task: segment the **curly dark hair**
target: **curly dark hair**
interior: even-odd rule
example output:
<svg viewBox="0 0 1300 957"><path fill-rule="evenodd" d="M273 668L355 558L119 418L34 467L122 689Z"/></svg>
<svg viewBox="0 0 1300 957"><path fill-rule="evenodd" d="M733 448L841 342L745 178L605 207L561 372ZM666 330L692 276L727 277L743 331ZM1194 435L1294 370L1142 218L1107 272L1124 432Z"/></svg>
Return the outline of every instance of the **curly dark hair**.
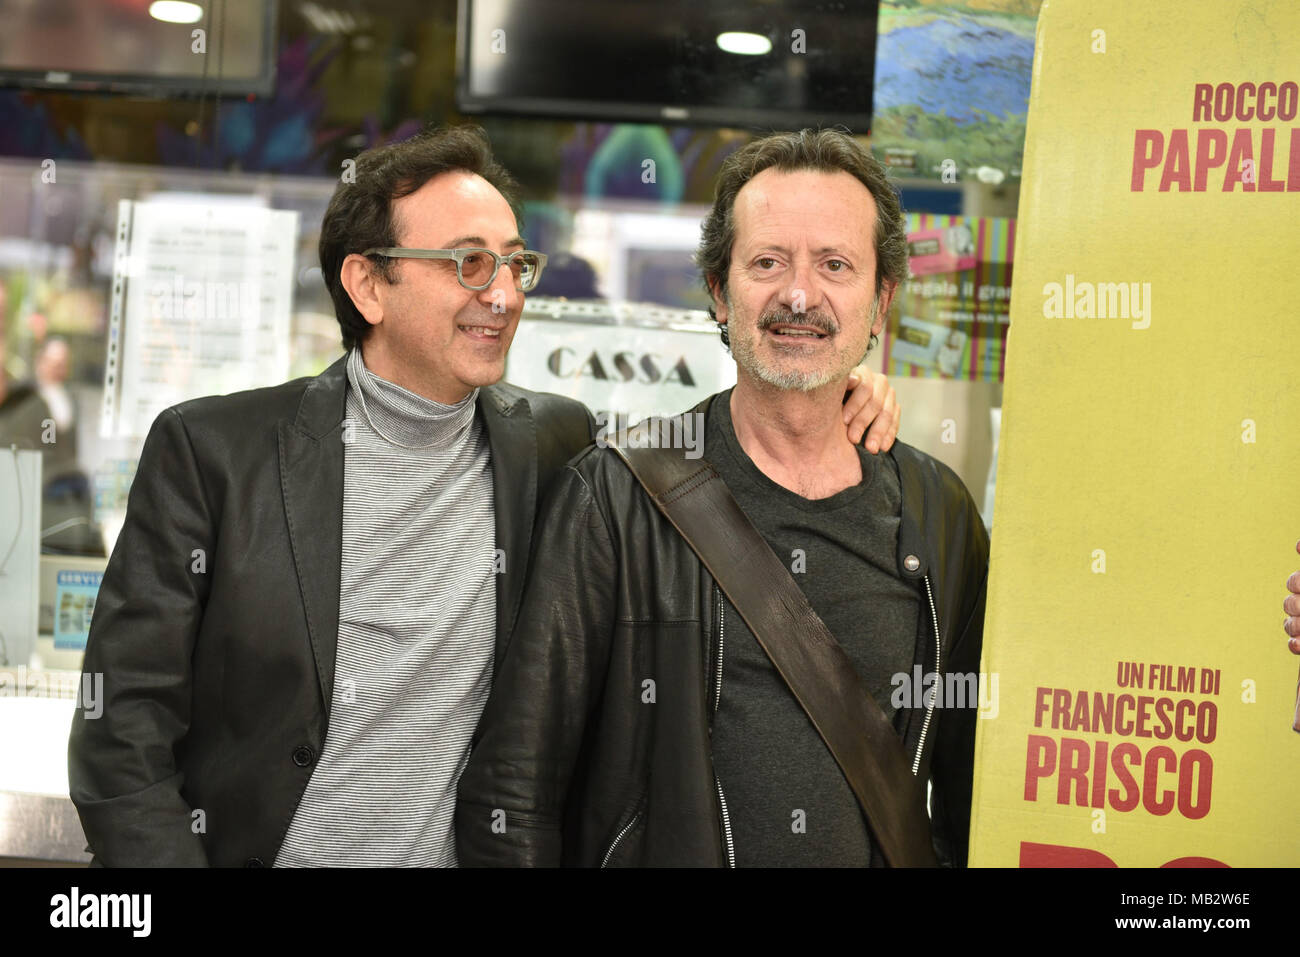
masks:
<svg viewBox="0 0 1300 957"><path fill-rule="evenodd" d="M321 224L319 255L324 280L334 305L345 350L364 340L371 328L359 312L341 281L341 268L346 256L374 247L398 247L393 202L418 190L428 181L445 172L461 170L477 174L498 190L509 204L522 229L522 212L518 199L518 185L512 175L493 157L487 136L479 126L429 128L404 141L368 150L356 156L354 174L337 186ZM376 255L371 259L377 273L387 282L396 282L391 259Z"/></svg>
<svg viewBox="0 0 1300 957"><path fill-rule="evenodd" d="M706 290L712 294L712 283L716 283L720 298L727 296L727 280L735 238L734 203L739 192L756 174L773 167L784 172L811 170L826 172L846 171L855 177L869 190L876 204L875 248L877 296L886 281L897 285L909 276L906 230L899 198L882 165L847 132L830 129L804 129L798 132L776 133L754 141L736 151L724 161L717 184L713 206L704 221L696 259ZM730 347L725 323L719 327L724 345ZM716 321L716 309L710 305L708 314Z"/></svg>

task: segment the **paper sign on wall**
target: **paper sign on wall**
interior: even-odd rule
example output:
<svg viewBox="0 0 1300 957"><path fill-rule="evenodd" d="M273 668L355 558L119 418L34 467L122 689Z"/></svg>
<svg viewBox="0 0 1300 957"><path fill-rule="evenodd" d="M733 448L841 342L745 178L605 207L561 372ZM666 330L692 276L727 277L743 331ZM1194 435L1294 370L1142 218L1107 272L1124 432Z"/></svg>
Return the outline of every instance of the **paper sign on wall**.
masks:
<svg viewBox="0 0 1300 957"><path fill-rule="evenodd" d="M123 200L120 204L101 432L106 436L144 436L159 411L185 399L276 384L288 377L289 337L298 213L230 203L138 202Z"/></svg>

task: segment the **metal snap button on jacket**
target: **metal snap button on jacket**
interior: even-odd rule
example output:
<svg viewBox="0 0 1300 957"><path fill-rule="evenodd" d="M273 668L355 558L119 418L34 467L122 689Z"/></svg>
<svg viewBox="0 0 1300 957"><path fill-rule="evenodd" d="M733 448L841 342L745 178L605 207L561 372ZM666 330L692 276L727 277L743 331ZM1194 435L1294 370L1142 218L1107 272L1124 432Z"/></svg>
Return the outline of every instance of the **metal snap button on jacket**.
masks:
<svg viewBox="0 0 1300 957"><path fill-rule="evenodd" d="M904 560L904 567L909 571L913 571L919 570L920 562L916 555L907 555Z"/></svg>
<svg viewBox="0 0 1300 957"><path fill-rule="evenodd" d="M310 747L304 746L300 746L294 750L292 757L295 764L301 767L306 767L312 763L314 756L314 752Z"/></svg>

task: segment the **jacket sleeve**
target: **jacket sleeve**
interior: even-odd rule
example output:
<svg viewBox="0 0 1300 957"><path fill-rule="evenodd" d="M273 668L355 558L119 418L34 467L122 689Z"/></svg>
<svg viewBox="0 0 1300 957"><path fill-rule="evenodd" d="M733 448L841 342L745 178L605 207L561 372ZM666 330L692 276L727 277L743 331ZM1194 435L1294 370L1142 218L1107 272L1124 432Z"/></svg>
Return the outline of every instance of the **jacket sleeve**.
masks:
<svg viewBox="0 0 1300 957"><path fill-rule="evenodd" d="M935 754L931 770L931 813L936 849L940 862L959 867L966 866L969 841L969 829L973 789L974 753L978 706L977 700L966 707L946 710L939 725ZM967 610L944 670L948 673L978 674L980 669L988 571L989 539L973 502L969 502L967 525L970 530L964 548L962 608Z"/></svg>
<svg viewBox="0 0 1300 957"><path fill-rule="evenodd" d="M217 537L190 438L179 411L169 408L157 418L146 440L130 492L125 522L103 578L94 611L83 667L82 689L103 689L98 695L82 693L73 719L69 745L69 789L97 863L109 866L206 866L208 862L189 807L182 795L183 775L177 768L176 750L189 728L191 703L191 659L209 589L208 569Z"/></svg>
<svg viewBox="0 0 1300 957"><path fill-rule="evenodd" d="M966 866L969 841L969 828L973 790L974 750L978 707L973 706L950 711L941 726L933 770L932 813L938 834L940 859L959 867ZM985 606L985 582L980 582L977 606L961 636L949 669L959 673L978 673Z"/></svg>
<svg viewBox="0 0 1300 957"><path fill-rule="evenodd" d="M613 547L604 518L583 478L572 468L566 468L542 507L520 615L477 732L475 746L459 784L456 824L458 859L461 866L559 866L562 860L565 805L588 718L601 696L614 620L616 570Z"/></svg>
<svg viewBox="0 0 1300 957"><path fill-rule="evenodd" d="M954 557L944 565L959 581L953 625L957 630L943 668L945 674L979 675L984 639L984 606L987 595L989 541L979 509L955 473L949 472L948 500L950 507L945 550ZM963 707L946 708L940 720L931 771L931 819L936 851L941 863L964 868L970 843L971 797L974 790L975 762L975 728L979 721L979 698Z"/></svg>

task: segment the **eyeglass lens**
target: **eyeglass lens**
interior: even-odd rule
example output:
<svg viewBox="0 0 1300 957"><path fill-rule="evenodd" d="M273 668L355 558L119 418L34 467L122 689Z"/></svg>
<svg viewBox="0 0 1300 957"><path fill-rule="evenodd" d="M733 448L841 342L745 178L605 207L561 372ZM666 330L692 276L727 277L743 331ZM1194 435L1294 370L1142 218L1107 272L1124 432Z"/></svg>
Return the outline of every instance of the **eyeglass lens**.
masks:
<svg viewBox="0 0 1300 957"><path fill-rule="evenodd" d="M496 258L486 252L473 252L464 256L461 262L461 280L468 285L481 288L485 287L495 278ZM539 260L536 255L528 253L515 253L506 260L515 278L516 286L525 291L532 289L538 278Z"/></svg>

